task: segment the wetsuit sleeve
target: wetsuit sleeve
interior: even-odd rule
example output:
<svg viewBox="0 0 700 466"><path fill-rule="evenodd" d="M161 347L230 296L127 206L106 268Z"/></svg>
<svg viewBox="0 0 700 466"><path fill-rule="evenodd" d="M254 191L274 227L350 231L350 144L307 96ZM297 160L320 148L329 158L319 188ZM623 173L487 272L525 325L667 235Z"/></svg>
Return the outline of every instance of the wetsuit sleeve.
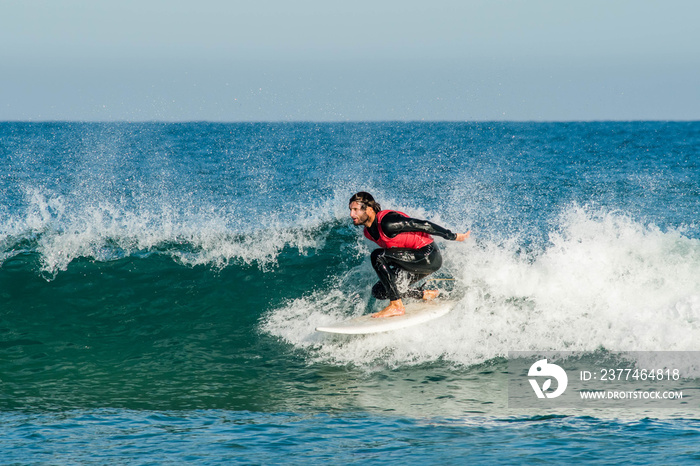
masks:
<svg viewBox="0 0 700 466"><path fill-rule="evenodd" d="M457 235L451 231L426 220L417 219L406 217L394 212L390 212L384 216L381 223L382 231L389 237L394 238L398 233L409 232L421 232L441 237L450 240L455 240Z"/></svg>

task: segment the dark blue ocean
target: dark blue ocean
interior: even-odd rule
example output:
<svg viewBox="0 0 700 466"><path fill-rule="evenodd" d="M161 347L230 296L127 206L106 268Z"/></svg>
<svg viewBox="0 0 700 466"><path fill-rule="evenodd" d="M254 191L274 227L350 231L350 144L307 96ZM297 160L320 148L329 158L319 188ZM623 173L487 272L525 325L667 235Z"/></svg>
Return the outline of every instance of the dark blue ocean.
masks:
<svg viewBox="0 0 700 466"><path fill-rule="evenodd" d="M276 464L369 464L618 463L697 464L700 458L700 360L688 361L685 399L673 409L647 405L621 408L557 407L526 408L508 403L508 353L512 351L575 351L592 361L620 351L700 351L700 122L483 123L0 123L0 464ZM348 218L347 200L357 191L370 191L381 204L473 236L464 244L437 239L445 261L437 283L456 305L451 314L427 324L390 333L353 337L315 333L315 327L382 308L369 294L376 277L368 261L372 247Z"/></svg>

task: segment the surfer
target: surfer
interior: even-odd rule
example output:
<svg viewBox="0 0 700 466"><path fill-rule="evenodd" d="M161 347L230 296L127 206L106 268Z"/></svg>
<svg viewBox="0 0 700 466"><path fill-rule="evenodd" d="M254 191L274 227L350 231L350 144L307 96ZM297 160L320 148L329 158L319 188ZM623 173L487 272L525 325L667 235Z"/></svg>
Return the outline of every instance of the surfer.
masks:
<svg viewBox="0 0 700 466"><path fill-rule="evenodd" d="M379 282L372 288L372 295L378 300L389 299L389 305L371 317L389 317L402 315L406 312L401 297L430 300L438 297L439 291L430 289L409 289L402 293L399 289L399 285L406 288L439 269L442 264L442 257L431 236L435 235L449 240L464 241L470 236L470 231L463 234L456 234L429 221L411 218L404 213L392 210L383 210L370 193L359 192L352 196L349 203L350 215L355 226L364 225L364 236L381 247L371 253L371 263L379 278Z"/></svg>

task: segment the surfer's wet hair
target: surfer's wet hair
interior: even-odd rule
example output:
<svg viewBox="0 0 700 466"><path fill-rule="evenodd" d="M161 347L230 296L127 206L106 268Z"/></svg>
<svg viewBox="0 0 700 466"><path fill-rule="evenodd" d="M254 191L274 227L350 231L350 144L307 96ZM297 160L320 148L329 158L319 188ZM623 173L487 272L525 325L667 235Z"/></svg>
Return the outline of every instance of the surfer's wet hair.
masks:
<svg viewBox="0 0 700 466"><path fill-rule="evenodd" d="M357 202L364 206L364 208L371 207L377 214L381 209L380 205L375 201L372 195L366 192L358 192L351 197L349 203Z"/></svg>

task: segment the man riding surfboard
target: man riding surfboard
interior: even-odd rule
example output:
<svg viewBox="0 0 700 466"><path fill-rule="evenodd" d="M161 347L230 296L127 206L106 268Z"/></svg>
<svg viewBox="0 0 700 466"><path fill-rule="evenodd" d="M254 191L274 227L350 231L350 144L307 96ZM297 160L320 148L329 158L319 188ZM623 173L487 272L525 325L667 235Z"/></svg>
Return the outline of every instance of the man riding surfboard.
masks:
<svg viewBox="0 0 700 466"><path fill-rule="evenodd" d="M435 235L449 240L464 241L470 236L470 231L463 234L456 234L429 221L411 218L402 212L391 210L383 210L370 193L359 192L352 196L349 203L350 216L356 226L364 225L364 235L380 247L371 253L371 263L379 278L379 282L372 288L372 295L377 299L389 299L390 304L381 311L372 315L377 318L403 315L405 310L401 297L408 297L427 300L433 299L438 296L439 290L427 290L409 289L402 292L399 285L405 283L411 285L439 269L442 264L442 257L431 235Z"/></svg>

